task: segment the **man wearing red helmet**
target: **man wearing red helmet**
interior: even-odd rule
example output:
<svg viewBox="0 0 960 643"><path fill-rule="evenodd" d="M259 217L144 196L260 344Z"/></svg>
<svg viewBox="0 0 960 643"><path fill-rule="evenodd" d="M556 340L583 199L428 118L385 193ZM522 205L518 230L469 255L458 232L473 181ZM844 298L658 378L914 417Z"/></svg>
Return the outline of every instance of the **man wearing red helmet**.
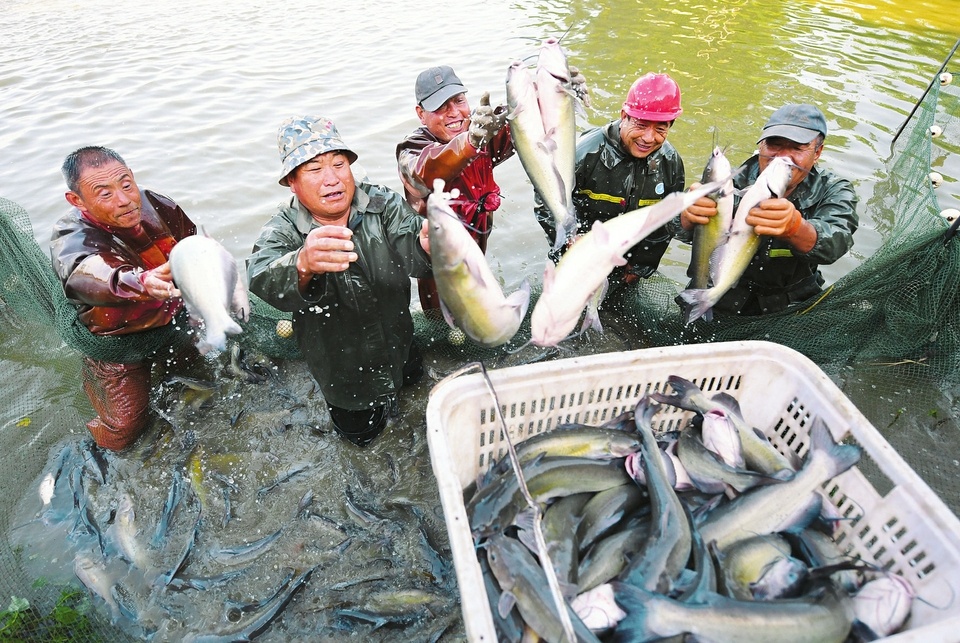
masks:
<svg viewBox="0 0 960 643"><path fill-rule="evenodd" d="M680 88L667 74L648 73L636 80L630 88L622 107L619 119L583 133L577 143L575 165L575 184L572 196L580 234L588 232L595 221L606 221L630 211L657 203L667 195L685 189L685 176L683 162L678 152L666 139L674 121L682 112ZM657 230L626 253L627 266L613 271L610 283L633 283L654 273L673 236L675 226L671 223ZM538 220L552 243L555 235L553 220L546 207L538 204L536 211ZM563 250L558 253L549 253L550 258L556 262Z"/></svg>

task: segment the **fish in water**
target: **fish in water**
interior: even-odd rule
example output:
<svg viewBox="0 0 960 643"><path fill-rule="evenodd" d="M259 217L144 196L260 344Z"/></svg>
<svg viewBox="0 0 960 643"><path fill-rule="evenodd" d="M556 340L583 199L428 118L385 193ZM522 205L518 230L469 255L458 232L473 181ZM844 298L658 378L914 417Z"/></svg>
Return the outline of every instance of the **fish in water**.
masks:
<svg viewBox="0 0 960 643"><path fill-rule="evenodd" d="M56 479L52 472L48 472L42 479L38 490L39 496L44 508L48 506L55 494Z"/></svg>
<svg viewBox="0 0 960 643"><path fill-rule="evenodd" d="M746 223L746 217L751 209L768 198L783 198L792 175L792 163L781 157L775 157L758 177L755 183L743 195L735 213L725 242L718 246L711 257L711 275L713 286L705 289L688 288L679 294L687 306L686 324L689 324L703 316L739 281L760 245L760 239L752 226Z"/></svg>
<svg viewBox="0 0 960 643"><path fill-rule="evenodd" d="M169 257L174 283L180 291L189 314L193 320L202 320L206 335L196 344L200 353L205 354L212 350L223 351L226 345L226 335L241 334L242 328L231 316L231 312L244 322L249 320L250 306L247 288L234 258L220 243L208 236L198 234L183 239L175 245Z"/></svg>
<svg viewBox="0 0 960 643"><path fill-rule="evenodd" d="M447 202L442 180L437 180L427 201L432 267L440 300L440 306L445 320L452 328L459 328L474 341L485 346L499 346L511 340L519 328L528 308L530 291L528 282L524 280L519 289L505 297L481 250Z"/></svg>

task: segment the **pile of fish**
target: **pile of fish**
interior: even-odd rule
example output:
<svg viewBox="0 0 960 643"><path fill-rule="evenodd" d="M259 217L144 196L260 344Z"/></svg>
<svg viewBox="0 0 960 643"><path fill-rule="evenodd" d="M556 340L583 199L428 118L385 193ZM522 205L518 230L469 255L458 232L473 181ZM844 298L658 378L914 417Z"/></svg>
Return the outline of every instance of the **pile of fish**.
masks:
<svg viewBox="0 0 960 643"><path fill-rule="evenodd" d="M409 432L388 429L377 443L361 452L331 433L318 436L324 403L304 365L298 362L271 369L233 351L223 374L212 381L168 376L160 385L156 411L168 420L157 424L157 432L121 456L101 450L88 437L68 439L55 450L36 487L24 499L10 541L22 551L27 573L51 586L80 584L89 590L94 606L113 626L135 637L154 641L337 640L360 634L370 641L454 639L462 628L456 602L457 596L436 487L422 472L430 465L425 441Z"/></svg>
<svg viewBox="0 0 960 643"><path fill-rule="evenodd" d="M847 556L832 539L839 517L821 494L821 485L854 465L862 455L859 446L836 444L821 418L812 419L809 451L802 463L781 453L744 421L736 399L727 394L709 396L693 383L673 375L668 380L673 394L654 393L641 399L634 409L601 426L564 425L516 444L517 461L536 509L528 504L508 455L493 465L464 497L499 641L567 640L545 566L548 559L577 641L650 641L677 636L712 642L820 641L873 640L896 631L908 618L914 593L907 580ZM680 431L655 434L654 418L665 404L694 414ZM547 555L540 555L533 529L539 523Z"/></svg>

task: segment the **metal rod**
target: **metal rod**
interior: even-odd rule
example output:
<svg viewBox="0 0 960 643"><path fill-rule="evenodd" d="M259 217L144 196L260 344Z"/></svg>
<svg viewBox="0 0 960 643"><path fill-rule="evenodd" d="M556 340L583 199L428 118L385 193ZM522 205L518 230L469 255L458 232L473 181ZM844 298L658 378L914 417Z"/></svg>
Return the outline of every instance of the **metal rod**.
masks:
<svg viewBox="0 0 960 643"><path fill-rule="evenodd" d="M944 60L938 72L933 77L926 89L913 107L910 113L905 120L900 126L894 136L891 142L892 147L927 95L936 82L939 82L939 77L944 71L947 65L960 45L960 39L958 39L954 45L950 52Z"/></svg>

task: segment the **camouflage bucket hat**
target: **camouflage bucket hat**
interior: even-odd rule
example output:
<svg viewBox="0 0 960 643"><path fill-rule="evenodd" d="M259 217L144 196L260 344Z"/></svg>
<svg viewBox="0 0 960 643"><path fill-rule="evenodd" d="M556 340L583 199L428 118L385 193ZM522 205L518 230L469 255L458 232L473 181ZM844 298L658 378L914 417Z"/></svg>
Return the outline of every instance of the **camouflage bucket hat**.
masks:
<svg viewBox="0 0 960 643"><path fill-rule="evenodd" d="M286 119L279 127L277 140L282 164L282 173L278 183L284 186L288 186L287 176L296 168L320 154L335 151L343 152L348 158L351 164L357 160L357 155L343 142L335 125L330 119L317 116L297 116Z"/></svg>

